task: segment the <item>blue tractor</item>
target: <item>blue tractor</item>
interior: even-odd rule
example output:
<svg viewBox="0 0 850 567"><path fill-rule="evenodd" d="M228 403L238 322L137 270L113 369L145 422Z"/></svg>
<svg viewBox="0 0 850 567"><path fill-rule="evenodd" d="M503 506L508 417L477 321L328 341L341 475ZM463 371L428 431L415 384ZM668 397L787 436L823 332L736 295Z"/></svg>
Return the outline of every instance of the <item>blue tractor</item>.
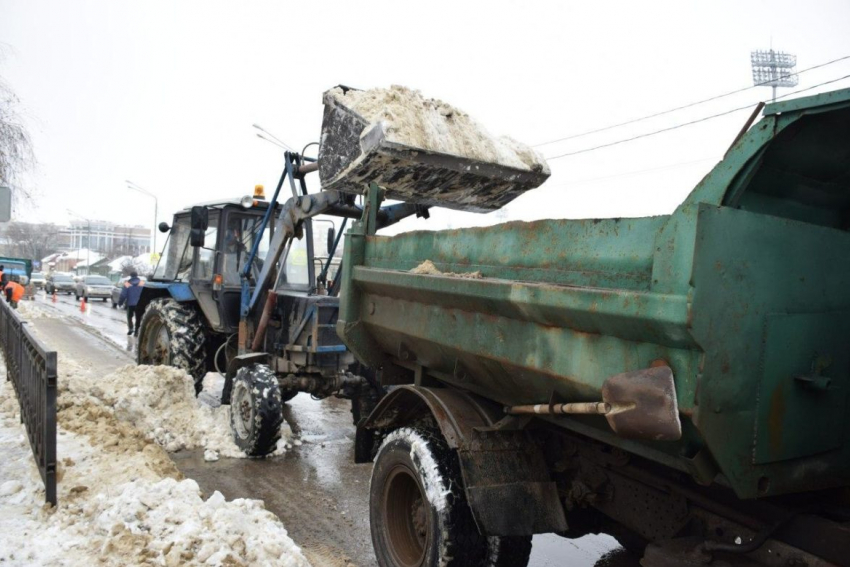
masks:
<svg viewBox="0 0 850 567"><path fill-rule="evenodd" d="M350 218L361 218L362 210L354 194L333 191L309 194L304 177L318 168L314 160L287 151L283 173L271 200L265 200L261 187L242 199L201 204L176 213L171 225L161 223L159 229L169 235L152 277L145 283L138 309L142 314L137 347L137 363L181 367L194 378L196 391L200 393L206 373L219 370L226 378L221 403L231 403L231 425L237 443L248 455L257 456L274 451L282 418L282 404L301 391L319 397L334 395L351 399L355 424L377 401L382 393L372 371L359 365L335 331L339 303L340 233ZM412 214L427 215L427 207L403 204L383 208L380 217L384 227ZM287 179L293 196L281 204L279 194Z"/></svg>

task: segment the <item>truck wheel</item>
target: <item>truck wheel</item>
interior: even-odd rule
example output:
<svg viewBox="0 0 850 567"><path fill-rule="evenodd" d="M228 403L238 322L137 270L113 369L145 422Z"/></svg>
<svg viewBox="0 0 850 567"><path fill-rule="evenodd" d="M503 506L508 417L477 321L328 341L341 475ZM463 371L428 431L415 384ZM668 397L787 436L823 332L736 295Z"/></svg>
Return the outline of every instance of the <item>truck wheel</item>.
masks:
<svg viewBox="0 0 850 567"><path fill-rule="evenodd" d="M488 544L488 552L484 567L526 567L528 564L532 547L532 536L514 536L510 537L500 536L492 536L487 538Z"/></svg>
<svg viewBox="0 0 850 567"><path fill-rule="evenodd" d="M423 565L440 565L446 567L461 567L483 565L487 555L487 538L479 533L466 500L456 453L449 448L439 433L430 430L403 428L392 432L385 439L378 452L372 474L370 489L370 523L372 539L378 563L382 567L411 567Z"/></svg>
<svg viewBox="0 0 850 567"><path fill-rule="evenodd" d="M269 367L261 364L255 364L239 369L233 381L230 406L231 426L235 443L249 456L257 457L266 455L274 450L280 437L280 427L283 420L281 395L276 377Z"/></svg>
<svg viewBox="0 0 850 567"><path fill-rule="evenodd" d="M169 298L160 298L150 302L145 310L140 326L137 353L137 363L149 365L166 365L183 369L194 378L196 395L202 390L204 377L206 373L206 354L205 335L201 319L197 311L190 306L181 304Z"/></svg>

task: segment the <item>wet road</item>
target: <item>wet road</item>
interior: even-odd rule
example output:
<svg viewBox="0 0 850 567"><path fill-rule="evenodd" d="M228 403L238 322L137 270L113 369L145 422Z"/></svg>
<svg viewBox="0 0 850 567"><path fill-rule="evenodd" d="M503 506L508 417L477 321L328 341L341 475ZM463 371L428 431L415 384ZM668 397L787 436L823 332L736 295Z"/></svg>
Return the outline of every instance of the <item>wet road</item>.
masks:
<svg viewBox="0 0 850 567"><path fill-rule="evenodd" d="M244 497L262 499L268 509L280 517L290 534L314 566L375 566L370 536L368 516L368 493L371 465L356 465L353 461L353 429L348 401L335 399L317 401L302 393L286 405L285 416L293 431L293 446L285 455L263 460L225 459L211 463L205 462L201 451L188 451L172 455L178 467L188 477L194 478L208 495L217 489L229 499ZM84 314L73 297L59 296L56 303L42 295L37 298L38 307L51 316L33 321L45 340L62 353L95 370L108 371L134 360L132 337L127 336L123 310L112 310L111 303L92 302ZM639 564L608 536L589 536L576 540L568 540L552 535L534 537L531 567L589 567L594 566L635 567Z"/></svg>

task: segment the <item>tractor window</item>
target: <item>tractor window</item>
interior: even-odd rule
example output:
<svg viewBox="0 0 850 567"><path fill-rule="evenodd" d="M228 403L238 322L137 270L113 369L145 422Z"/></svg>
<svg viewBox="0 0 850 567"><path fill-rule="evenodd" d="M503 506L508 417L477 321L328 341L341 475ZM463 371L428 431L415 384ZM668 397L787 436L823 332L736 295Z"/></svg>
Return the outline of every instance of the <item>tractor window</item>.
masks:
<svg viewBox="0 0 850 567"><path fill-rule="evenodd" d="M285 283L291 286L309 286L307 238L306 235L301 239L293 238L284 262Z"/></svg>
<svg viewBox="0 0 850 567"><path fill-rule="evenodd" d="M212 279L214 271L215 259L215 250L217 234L218 216L211 214L209 218L209 223L208 228L205 234L205 246L198 249L198 259L194 271L194 278L197 279L207 281Z"/></svg>
<svg viewBox="0 0 850 567"><path fill-rule="evenodd" d="M229 216L223 242L224 266L224 278L225 284L240 285L240 272L248 258L256 238L261 238L252 268L253 275L256 279L259 274L269 249L270 233L271 231L267 228L262 235L256 235L262 224L262 217L257 215L231 214Z"/></svg>
<svg viewBox="0 0 850 567"><path fill-rule="evenodd" d="M188 277L192 262L193 249L189 244L190 220L188 216L177 217L170 231L165 251L162 255L155 271L155 279L174 280L185 281Z"/></svg>

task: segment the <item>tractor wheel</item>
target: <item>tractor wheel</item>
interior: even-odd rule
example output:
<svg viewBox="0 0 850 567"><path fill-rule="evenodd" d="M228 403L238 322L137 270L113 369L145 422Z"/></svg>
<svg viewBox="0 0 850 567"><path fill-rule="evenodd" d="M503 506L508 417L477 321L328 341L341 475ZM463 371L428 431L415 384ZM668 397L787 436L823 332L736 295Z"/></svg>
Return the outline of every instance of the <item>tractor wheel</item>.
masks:
<svg viewBox="0 0 850 567"><path fill-rule="evenodd" d="M410 567L422 565L439 565L447 567L460 567L484 565L488 555L488 539L479 533L466 500L457 454L451 450L438 432L425 429L401 428L387 435L377 454L370 483L370 524L373 544L380 567Z"/></svg>
<svg viewBox="0 0 850 567"><path fill-rule="evenodd" d="M273 451L280 436L280 427L283 421L281 396L276 376L267 365L254 364L239 369L233 381L230 408L231 427L235 443L249 456L256 457L264 456Z"/></svg>
<svg viewBox="0 0 850 567"><path fill-rule="evenodd" d="M190 306L181 304L170 298L160 298L150 302L145 310L140 326L137 350L137 363L149 365L166 365L183 369L194 378L196 394L202 390L204 377L206 373L206 353L205 334L202 322L197 310Z"/></svg>

